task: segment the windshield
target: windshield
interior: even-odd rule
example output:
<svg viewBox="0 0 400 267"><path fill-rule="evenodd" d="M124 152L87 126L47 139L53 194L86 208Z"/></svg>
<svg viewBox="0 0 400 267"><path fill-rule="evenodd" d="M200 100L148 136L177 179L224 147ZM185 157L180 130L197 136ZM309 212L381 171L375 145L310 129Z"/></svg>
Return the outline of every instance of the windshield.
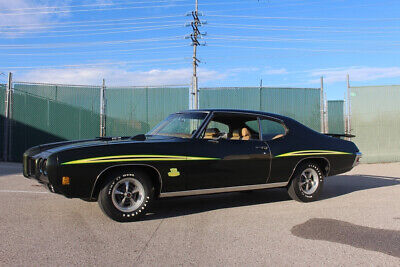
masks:
<svg viewBox="0 0 400 267"><path fill-rule="evenodd" d="M197 113L178 113L168 116L165 120L161 122L149 132L148 131L147 135L158 135L171 136L185 138L191 138L192 136L202 124L204 120L208 113L201 113L195 112Z"/></svg>

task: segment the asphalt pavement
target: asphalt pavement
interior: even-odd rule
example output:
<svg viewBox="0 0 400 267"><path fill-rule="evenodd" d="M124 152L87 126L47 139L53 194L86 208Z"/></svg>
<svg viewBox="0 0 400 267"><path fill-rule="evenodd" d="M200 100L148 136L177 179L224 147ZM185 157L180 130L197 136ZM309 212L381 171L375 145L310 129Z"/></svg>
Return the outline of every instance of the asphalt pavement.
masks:
<svg viewBox="0 0 400 267"><path fill-rule="evenodd" d="M251 266L266 265L285 266L292 265L303 266L320 265L339 266L370 265L400 266L400 163L359 165L349 173L327 178L321 200L305 204L291 200L284 189L263 190L246 193L242 192L158 200L151 211L142 221L130 223L117 223L104 216L96 202L91 203L76 199L70 199L48 192L34 181L22 177L20 164L0 163L0 265L36 266L73 265L101 265L163 266L190 265L203 266L244 265Z"/></svg>

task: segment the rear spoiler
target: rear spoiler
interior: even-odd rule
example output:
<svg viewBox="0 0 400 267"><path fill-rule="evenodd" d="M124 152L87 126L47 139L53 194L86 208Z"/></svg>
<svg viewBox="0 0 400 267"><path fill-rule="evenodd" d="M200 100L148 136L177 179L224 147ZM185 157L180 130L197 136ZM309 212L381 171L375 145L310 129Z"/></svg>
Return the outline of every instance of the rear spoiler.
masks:
<svg viewBox="0 0 400 267"><path fill-rule="evenodd" d="M332 137L338 138L342 137L351 138L357 137L355 135L347 134L337 134L325 133L325 135Z"/></svg>

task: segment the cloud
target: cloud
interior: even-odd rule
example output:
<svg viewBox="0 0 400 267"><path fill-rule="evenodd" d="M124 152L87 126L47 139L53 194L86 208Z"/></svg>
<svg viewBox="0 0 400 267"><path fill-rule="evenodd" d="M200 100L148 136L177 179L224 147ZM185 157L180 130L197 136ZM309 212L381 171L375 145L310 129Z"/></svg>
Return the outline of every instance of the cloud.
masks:
<svg viewBox="0 0 400 267"><path fill-rule="evenodd" d="M0 30L4 32L7 37L12 37L26 32L33 29L38 28L60 18L68 15L68 13L53 14L43 13L43 12L55 10L53 9L46 9L43 7L49 6L54 7L68 5L69 0L50 1L40 1L18 0L0 0L0 8L2 15L0 15ZM69 11L69 8L63 8L63 10ZM25 13L27 15L20 15Z"/></svg>
<svg viewBox="0 0 400 267"><path fill-rule="evenodd" d="M309 71L309 76L315 77L319 77L323 76L326 83L330 83L341 82L346 81L346 75L349 74L352 81L371 81L380 79L385 78L393 78L400 77L400 67L385 67L381 68L377 67L372 67L352 66L354 67L340 68L335 68L315 70ZM319 82L319 79L314 79L309 81L311 83L315 83Z"/></svg>
<svg viewBox="0 0 400 267"><path fill-rule="evenodd" d="M288 73L286 69L284 68L275 69L271 68L267 68L267 69L263 71L263 74L268 75L277 75L286 74Z"/></svg>
<svg viewBox="0 0 400 267"><path fill-rule="evenodd" d="M103 78L106 79L106 84L110 86L147 86L160 85L183 84L190 84L192 77L192 68L164 69L153 69L146 71L131 71L118 67L104 68L84 68L60 69L34 70L22 73L15 73L19 80L24 81L49 83L72 84L81 84L100 85ZM203 68L199 68L198 75L202 82L221 80L229 76L225 73L221 73L216 71Z"/></svg>
<svg viewBox="0 0 400 267"><path fill-rule="evenodd" d="M229 70L230 72L234 74L246 72L256 72L260 70L258 67L239 67L237 68L233 68Z"/></svg>

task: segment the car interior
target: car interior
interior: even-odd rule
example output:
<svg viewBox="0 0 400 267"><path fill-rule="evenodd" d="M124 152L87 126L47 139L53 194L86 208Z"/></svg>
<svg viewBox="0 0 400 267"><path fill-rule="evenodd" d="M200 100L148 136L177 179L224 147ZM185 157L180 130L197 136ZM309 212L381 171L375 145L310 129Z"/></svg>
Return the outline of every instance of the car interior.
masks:
<svg viewBox="0 0 400 267"><path fill-rule="evenodd" d="M250 115L238 115L232 116L232 114L218 114L217 112L207 126L202 136L203 139L215 139L238 140L259 140L260 138L258 117ZM284 126L277 122L270 120L261 120L261 126L264 140L278 139L284 136L286 132Z"/></svg>

